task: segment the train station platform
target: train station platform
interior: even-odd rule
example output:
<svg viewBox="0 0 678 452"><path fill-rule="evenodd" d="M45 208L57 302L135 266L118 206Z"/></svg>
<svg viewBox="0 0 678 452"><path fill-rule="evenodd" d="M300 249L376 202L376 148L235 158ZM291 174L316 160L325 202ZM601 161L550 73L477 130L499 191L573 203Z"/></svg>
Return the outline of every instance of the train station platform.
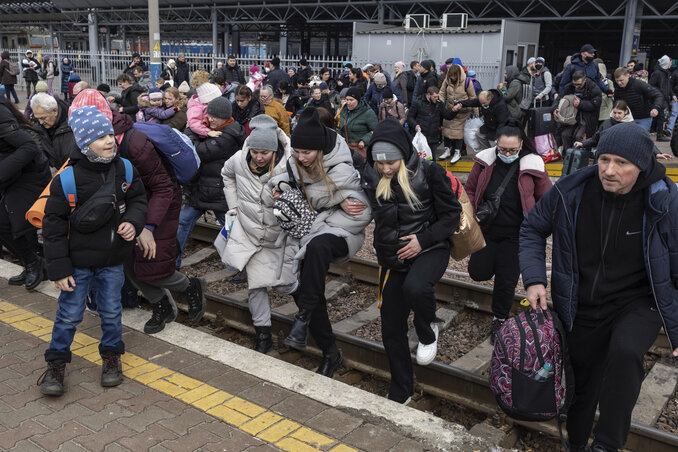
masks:
<svg viewBox="0 0 678 452"><path fill-rule="evenodd" d="M482 439L471 435L461 426L281 361L177 323L171 323L159 334L151 336L141 332L149 313L141 310L125 310L123 316L123 337L127 352L122 356L124 380L117 388L100 387L100 359L97 348L100 329L97 315L87 311L75 337L72 363L67 366L65 384L67 392L59 398L42 396L36 383L45 368L44 353L50 340L58 293L51 282L43 282L34 293L7 284L7 278L21 270L16 265L0 260L0 451L242 451L411 451L434 450L484 451L501 449Z"/></svg>

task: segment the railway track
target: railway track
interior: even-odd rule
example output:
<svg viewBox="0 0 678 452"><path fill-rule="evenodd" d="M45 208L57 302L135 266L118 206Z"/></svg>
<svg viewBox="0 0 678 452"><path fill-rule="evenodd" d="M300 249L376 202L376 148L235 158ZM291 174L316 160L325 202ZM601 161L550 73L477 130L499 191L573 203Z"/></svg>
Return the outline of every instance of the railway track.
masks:
<svg viewBox="0 0 678 452"><path fill-rule="evenodd" d="M414 363L416 383L427 395L451 401L488 415L496 414L499 410L487 380L482 371L487 368L481 355L488 353L488 343L483 343L463 357L451 364L435 362L428 366L419 366ZM385 379L389 378L388 361L382 344L339 331L335 331L338 346L342 351L347 366L358 371ZM207 294L207 315L238 331L253 335L250 313L243 292L227 295ZM436 294L439 300L476 310L491 312L491 288L444 277L436 287ZM675 452L678 448L678 436L660 430L637 422L633 422L626 449L654 452ZM337 275L350 276L359 281L377 284L377 268L374 262L364 259L353 259L345 264L331 266L330 271ZM293 322L292 312L284 306L272 311L273 330L281 340L288 334ZM556 422L537 423L516 421L506 417L505 422L554 437L558 436ZM201 241L212 242L218 231L216 226L198 222L192 237ZM311 343L306 351L317 356L322 353ZM669 347L666 338L662 335L654 345ZM519 308L520 297L516 295L515 309Z"/></svg>

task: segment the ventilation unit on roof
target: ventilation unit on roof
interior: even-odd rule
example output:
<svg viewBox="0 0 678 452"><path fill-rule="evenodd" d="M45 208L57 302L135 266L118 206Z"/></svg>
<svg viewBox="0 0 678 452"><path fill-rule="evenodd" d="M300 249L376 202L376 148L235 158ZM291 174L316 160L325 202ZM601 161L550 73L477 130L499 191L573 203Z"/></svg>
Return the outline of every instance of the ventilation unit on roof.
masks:
<svg viewBox="0 0 678 452"><path fill-rule="evenodd" d="M407 14L405 21L405 28L410 29L429 28L430 24L430 14Z"/></svg>
<svg viewBox="0 0 678 452"><path fill-rule="evenodd" d="M463 29L467 28L468 22L468 14L464 13L447 13L442 15L441 24L442 28L455 29Z"/></svg>

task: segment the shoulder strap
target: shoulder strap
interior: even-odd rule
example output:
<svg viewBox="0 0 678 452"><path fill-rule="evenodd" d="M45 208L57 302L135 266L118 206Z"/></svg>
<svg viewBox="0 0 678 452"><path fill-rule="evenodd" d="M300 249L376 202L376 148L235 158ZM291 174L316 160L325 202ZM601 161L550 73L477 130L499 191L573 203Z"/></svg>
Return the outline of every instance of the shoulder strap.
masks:
<svg viewBox="0 0 678 452"><path fill-rule="evenodd" d="M122 158L121 159L125 168L125 177L127 188L129 188L132 182L133 176L133 167L131 163L128 159Z"/></svg>
<svg viewBox="0 0 678 452"><path fill-rule="evenodd" d="M518 162L512 166L506 174L503 179L501 185L500 185L495 193L500 197L501 197L508 183L512 176L515 172L520 163Z"/></svg>
<svg viewBox="0 0 678 452"><path fill-rule="evenodd" d="M129 141L133 132L134 132L134 128L130 129L124 133L123 138L119 146L119 151L120 155L127 154L127 152Z"/></svg>
<svg viewBox="0 0 678 452"><path fill-rule="evenodd" d="M63 170L60 174L60 180L63 192L65 197L69 204L71 211L75 209L77 202L77 195L75 183L73 167L69 166Z"/></svg>
<svg viewBox="0 0 678 452"><path fill-rule="evenodd" d="M288 159L286 162L286 166L289 178L289 185L293 188L298 188L291 166Z"/></svg>

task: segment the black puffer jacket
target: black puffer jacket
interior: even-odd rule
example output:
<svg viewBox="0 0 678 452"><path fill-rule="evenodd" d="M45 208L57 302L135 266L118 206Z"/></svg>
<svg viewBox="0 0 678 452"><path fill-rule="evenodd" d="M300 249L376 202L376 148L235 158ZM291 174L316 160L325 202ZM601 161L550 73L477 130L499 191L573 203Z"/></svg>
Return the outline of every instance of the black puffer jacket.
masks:
<svg viewBox="0 0 678 452"><path fill-rule="evenodd" d="M650 111L653 109L661 110L664 104L664 100L662 94L657 89L642 81L634 78L629 78L627 85L622 89L615 81L614 86L614 100L625 100L629 107L634 119L642 119L650 117Z"/></svg>
<svg viewBox="0 0 678 452"><path fill-rule="evenodd" d="M236 101L232 101L232 115L234 120L242 125L245 129L246 134L249 136L251 130L249 127L249 121L254 117L265 113L265 109L257 99L253 97L245 109L240 109Z"/></svg>
<svg viewBox="0 0 678 452"><path fill-rule="evenodd" d="M74 227L69 227L70 207L62 189L60 175L56 176L51 183L50 196L46 203L43 224L44 250L47 261L47 273L50 280L57 280L72 275L74 267L100 267L118 265L131 256L135 241L125 242L117 232L118 225L123 222L130 222L135 228L135 236L139 235L146 223L147 205L144 186L135 168L131 186L123 191L125 184L125 166L118 156L110 164L92 163L78 150L74 150L70 156L72 162L78 202L76 210L101 188L111 165L115 165L115 185L119 211L124 203L124 213L120 215L114 213L108 223L92 233L82 233Z"/></svg>
<svg viewBox="0 0 678 452"><path fill-rule="evenodd" d="M231 83L236 82L240 84L244 83L244 78L241 71L239 66L237 64L233 67L230 67L227 63L220 70L226 82Z"/></svg>
<svg viewBox="0 0 678 452"><path fill-rule="evenodd" d="M432 162L422 160L414 150L407 133L394 118L388 118L378 125L367 151L367 163L364 168L362 186L370 201L375 222L374 245L380 265L398 271L405 271L409 269L410 262L398 259L397 251L408 243L399 238L415 233L423 253L432 248L449 247L448 239L458 227L461 211L461 207L451 188L451 182L442 167ZM396 178L391 179L392 196L390 200L376 200L376 188L381 178L374 166L371 150L375 142L384 141L395 145L401 150L405 166L413 173L410 177L410 185L421 205L415 211L410 207Z"/></svg>
<svg viewBox="0 0 678 452"><path fill-rule="evenodd" d="M602 92L595 82L586 77L586 82L579 98L579 105L577 109L577 124L585 124L586 128L585 134L590 137L595 134L597 128L601 102L602 102ZM571 82L564 88L564 95L571 95L577 92L575 87Z"/></svg>
<svg viewBox="0 0 678 452"><path fill-rule="evenodd" d="M444 103L439 101L435 104L429 101L427 97L423 95L423 98L412 103L407 113L407 119L408 129L413 137L416 133L416 126L420 125L422 134L426 137L427 141L432 144L438 144L441 140L441 128L443 120L450 120L456 118L456 112L447 110Z"/></svg>
<svg viewBox="0 0 678 452"><path fill-rule="evenodd" d="M0 200L0 207L8 212L11 231L14 236L20 236L33 227L25 219L25 213L36 200L51 178L47 158L39 150L31 135L19 124L5 104L5 100L3 97L0 101Z"/></svg>
<svg viewBox="0 0 678 452"><path fill-rule="evenodd" d="M187 204L197 209L204 210L213 210L219 212L226 212L228 208L224 194L224 186L221 171L226 161L241 149L246 137L245 130L241 124L235 121L219 130L223 133L218 137L200 137L188 129L186 134L193 142L201 161L201 165L197 176L188 184L183 185Z"/></svg>
<svg viewBox="0 0 678 452"><path fill-rule="evenodd" d="M140 84L134 83L133 85L123 90L120 96L120 104L123 109L122 113L126 114L131 117L134 122L135 116L139 110L138 105L138 97L146 91Z"/></svg>
<svg viewBox="0 0 678 452"><path fill-rule="evenodd" d="M438 79L434 67L430 71L425 74L420 75L421 79L418 88L418 92L416 95L417 99L423 99L425 96L429 87L433 86L438 87Z"/></svg>
<svg viewBox="0 0 678 452"><path fill-rule="evenodd" d="M480 130L489 140L496 140L496 134L498 129L505 125L510 117L510 113L502 94L497 89L491 89L493 96L488 108L483 108L477 98L461 101L462 107L478 107L480 114L484 122Z"/></svg>
<svg viewBox="0 0 678 452"><path fill-rule="evenodd" d="M650 76L649 80L649 84L659 90L668 104L670 100L673 95L672 90L671 73L667 70L662 68L659 63L657 63L654 72Z"/></svg>
<svg viewBox="0 0 678 452"><path fill-rule="evenodd" d="M46 129L37 122L33 129L39 134L40 146L42 150L47 156L49 160L49 165L58 169L64 164L70 154L76 147L75 140L71 129L68 123L68 105L61 100L57 100L57 104L59 111L57 119L53 127Z"/></svg>

